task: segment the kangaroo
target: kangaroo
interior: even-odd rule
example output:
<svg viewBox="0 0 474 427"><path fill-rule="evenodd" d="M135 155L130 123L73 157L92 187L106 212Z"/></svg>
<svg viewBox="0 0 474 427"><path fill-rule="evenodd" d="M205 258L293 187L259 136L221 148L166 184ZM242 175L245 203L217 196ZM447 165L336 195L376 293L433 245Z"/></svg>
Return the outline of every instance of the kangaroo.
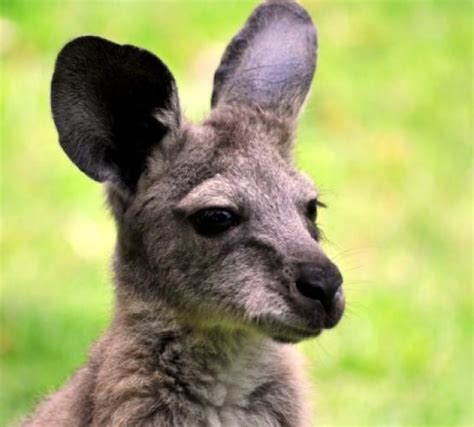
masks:
<svg viewBox="0 0 474 427"><path fill-rule="evenodd" d="M344 312L344 299L341 273L322 251L316 219L320 200L313 184L293 167L291 154L297 117L310 88L316 66L316 31L308 13L295 2L277 0L260 4L228 46L215 73L210 115L198 125L187 122L181 112L175 81L167 66L151 52L129 45L120 45L95 36L82 36L67 43L58 56L52 81L52 112L62 148L75 165L90 178L106 184L107 199L118 229L114 259L115 309L109 328L93 347L87 364L76 372L66 385L40 404L25 426L304 426L312 423L294 343L317 336L322 330L335 326Z"/></svg>

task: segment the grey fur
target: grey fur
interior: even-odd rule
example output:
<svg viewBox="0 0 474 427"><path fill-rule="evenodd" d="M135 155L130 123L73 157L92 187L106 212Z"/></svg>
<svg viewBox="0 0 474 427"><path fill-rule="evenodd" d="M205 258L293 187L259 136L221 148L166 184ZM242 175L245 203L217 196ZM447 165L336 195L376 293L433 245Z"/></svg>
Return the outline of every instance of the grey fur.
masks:
<svg viewBox="0 0 474 427"><path fill-rule="evenodd" d="M107 181L108 201L116 221L118 234L114 263L116 301L113 320L108 330L93 347L87 364L77 372L66 385L43 402L26 422L25 426L302 426L311 423L300 362L291 344L319 334L323 328L334 326L341 317L344 304L342 290L338 292L330 309L324 310L320 302L300 295L296 286L302 264L311 266L320 273L328 266L335 269L321 249L317 232L305 212L307 201L318 197L311 182L292 167L291 156L295 118L310 85L305 80L295 96L282 96L282 104L297 99L292 107L272 109L256 100L222 98L205 121L198 125L189 124L181 115L174 82L165 70L161 74L169 89L159 108L149 111L166 132L159 132L160 140L147 145L146 161L136 183L119 170L120 163L112 165L113 157L88 158L87 153L105 151L89 145L102 143L88 133L94 125L82 126L79 117L68 118L67 123L79 123L77 128L69 129L59 126L61 138L72 160L93 178ZM242 218L241 224L213 238L198 236L188 220L189 215L201 209L217 206L236 210ZM269 13L274 24L283 1L261 5L257 10L259 17ZM56 79L78 78L77 74L57 66ZM243 82L235 69L219 87L233 87L232 79ZM81 43L92 43L102 49L110 49L101 39L82 39ZM81 94L87 105L98 101L86 89ZM300 7L292 3L287 6L304 14L307 32L307 13ZM105 133L107 149L114 143L114 134ZM68 114L77 114L77 106L69 106ZM271 92L271 101L276 102L279 93ZM53 81L53 99L59 97ZM65 87L82 87L80 81ZM129 54L115 45L111 49ZM75 139L81 128L86 133ZM55 120L63 113L56 111Z"/></svg>

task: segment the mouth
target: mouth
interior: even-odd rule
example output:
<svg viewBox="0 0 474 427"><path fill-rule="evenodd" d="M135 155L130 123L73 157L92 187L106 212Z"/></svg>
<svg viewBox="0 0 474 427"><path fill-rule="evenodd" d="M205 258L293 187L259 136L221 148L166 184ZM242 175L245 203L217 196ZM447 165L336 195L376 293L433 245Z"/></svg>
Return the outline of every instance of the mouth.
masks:
<svg viewBox="0 0 474 427"><path fill-rule="evenodd" d="M325 306L319 301L304 296L296 289L290 289L290 294L289 303L292 313L291 318L287 319L268 318L264 321L261 324L273 340L283 343L296 343L307 339L314 338L321 334L324 329L330 329L336 326L342 318L345 304L345 300L342 286L335 294L331 304Z"/></svg>

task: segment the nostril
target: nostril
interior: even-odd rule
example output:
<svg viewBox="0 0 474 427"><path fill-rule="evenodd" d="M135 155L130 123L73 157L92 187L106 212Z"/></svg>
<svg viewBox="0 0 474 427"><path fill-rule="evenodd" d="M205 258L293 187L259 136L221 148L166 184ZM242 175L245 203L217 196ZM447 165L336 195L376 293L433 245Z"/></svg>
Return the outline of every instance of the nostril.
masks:
<svg viewBox="0 0 474 427"><path fill-rule="evenodd" d="M341 285L343 280L338 268L333 264L331 263L327 269L310 269L303 271L296 283L296 287L299 293L305 297L310 299L319 301L328 312L331 307L335 296Z"/></svg>
<svg viewBox="0 0 474 427"><path fill-rule="evenodd" d="M324 284L320 282L311 282L299 280L296 283L296 287L301 294L307 298L314 300L320 301L325 309L329 309L334 296L336 292L328 292L328 288L324 286Z"/></svg>
<svg viewBox="0 0 474 427"><path fill-rule="evenodd" d="M326 297L324 290L318 283L313 283L303 280L299 280L296 282L296 286L299 292L304 296L311 299L320 300L324 300Z"/></svg>

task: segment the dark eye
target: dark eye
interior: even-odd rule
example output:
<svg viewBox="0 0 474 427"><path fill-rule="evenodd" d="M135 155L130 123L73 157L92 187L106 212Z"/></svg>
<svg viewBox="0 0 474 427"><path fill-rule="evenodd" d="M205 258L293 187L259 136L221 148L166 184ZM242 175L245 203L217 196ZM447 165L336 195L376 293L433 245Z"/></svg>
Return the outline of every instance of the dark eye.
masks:
<svg viewBox="0 0 474 427"><path fill-rule="evenodd" d="M315 199L308 201L306 213L307 217L312 221L310 222L315 222L317 218L317 210L318 206L322 207L326 207L327 206L323 203Z"/></svg>
<svg viewBox="0 0 474 427"><path fill-rule="evenodd" d="M306 213L311 222L315 222L317 218L317 203L315 199L310 201L309 201L307 205L307 211Z"/></svg>
<svg viewBox="0 0 474 427"><path fill-rule="evenodd" d="M209 237L219 234L229 229L234 226L239 224L241 218L231 210L220 208L210 208L201 210L188 217L193 227L198 234Z"/></svg>

